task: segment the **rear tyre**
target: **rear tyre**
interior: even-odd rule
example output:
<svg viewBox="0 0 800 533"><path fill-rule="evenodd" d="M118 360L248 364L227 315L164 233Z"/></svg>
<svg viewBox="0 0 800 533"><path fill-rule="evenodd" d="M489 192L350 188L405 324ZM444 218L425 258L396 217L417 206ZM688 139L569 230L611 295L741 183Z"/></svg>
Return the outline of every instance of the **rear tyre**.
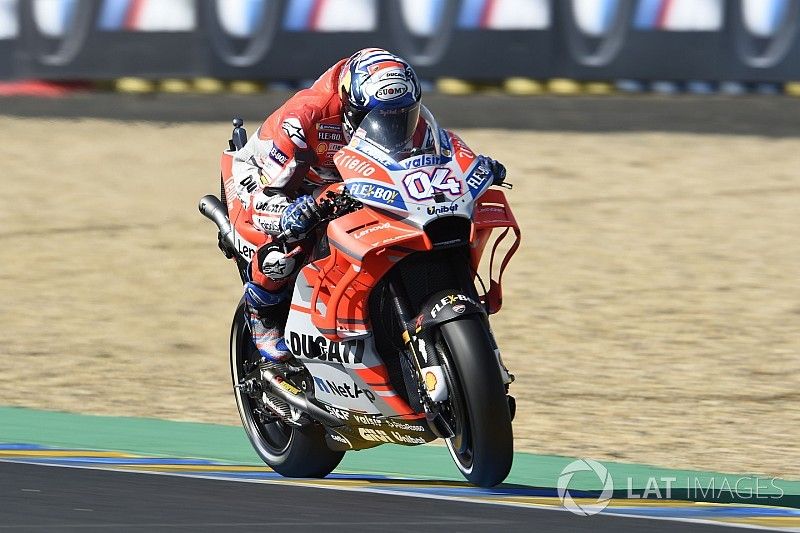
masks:
<svg viewBox="0 0 800 533"><path fill-rule="evenodd" d="M319 478L324 477L334 470L344 456L344 451L332 451L325 443L325 431L319 424L313 423L300 427L288 424L280 420L264 421L257 411L260 402L235 387L247 373L256 367L260 357L252 339L249 327L245 318L244 301L242 300L237 308L232 326L230 350L232 379L237 407L246 433L254 449L266 464L285 477L298 477Z"/></svg>
<svg viewBox="0 0 800 533"><path fill-rule="evenodd" d="M450 393L446 416L456 434L445 442L456 465L467 480L480 487L491 487L500 483L508 476L513 460L513 437L509 407L504 386L487 328L481 316L473 315L443 324L440 328L441 335L437 347L444 366L445 376Z"/></svg>

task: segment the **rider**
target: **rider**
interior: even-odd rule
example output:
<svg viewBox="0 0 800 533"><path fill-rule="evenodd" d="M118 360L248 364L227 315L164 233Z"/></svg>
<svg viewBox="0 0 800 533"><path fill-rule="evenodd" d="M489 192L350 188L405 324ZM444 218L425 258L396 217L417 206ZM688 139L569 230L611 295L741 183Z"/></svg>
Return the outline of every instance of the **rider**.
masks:
<svg viewBox="0 0 800 533"><path fill-rule="evenodd" d="M308 193L323 182L340 180L333 161L334 154L348 142L367 113L375 108L387 108L418 117L421 97L420 85L413 69L406 61L382 49L366 48L334 64L310 88L298 92L267 118L242 149L235 154L232 168L237 194L248 215L238 217L236 224L249 223L270 236L289 230L302 246L288 253L269 239L253 256L244 288L250 326L255 344L264 360L274 363L284 363L292 358L283 337L286 315L286 302L290 297L291 281L302 265L302 256L310 247L305 237L316 221L315 199ZM432 143L430 128L424 120L415 118L419 123L408 148L423 148ZM481 155L483 164L492 172L497 182L505 178L504 165Z"/></svg>

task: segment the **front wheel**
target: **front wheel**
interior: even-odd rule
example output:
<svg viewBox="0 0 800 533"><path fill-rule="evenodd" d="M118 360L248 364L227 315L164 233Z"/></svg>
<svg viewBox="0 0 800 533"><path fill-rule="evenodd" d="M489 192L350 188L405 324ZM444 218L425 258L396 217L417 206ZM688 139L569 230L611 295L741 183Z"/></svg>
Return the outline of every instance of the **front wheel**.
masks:
<svg viewBox="0 0 800 533"><path fill-rule="evenodd" d="M445 407L445 415L454 431L454 437L445 440L456 465L467 480L480 487L491 487L500 483L508 476L513 460L513 438L510 414L507 397L488 329L482 317L474 315L442 324L437 345L450 395Z"/></svg>
<svg viewBox="0 0 800 533"><path fill-rule="evenodd" d="M232 378L237 406L244 428L251 443L258 455L275 471L286 477L302 477L317 478L324 477L336 468L344 456L344 452L330 450L325 442L325 430L317 424L313 423L300 427L288 424L279 419L267 417L268 408L258 399L252 397L236 387L243 377L257 367L260 357L252 339L249 327L245 321L244 304L243 300L237 308L232 327L230 349Z"/></svg>

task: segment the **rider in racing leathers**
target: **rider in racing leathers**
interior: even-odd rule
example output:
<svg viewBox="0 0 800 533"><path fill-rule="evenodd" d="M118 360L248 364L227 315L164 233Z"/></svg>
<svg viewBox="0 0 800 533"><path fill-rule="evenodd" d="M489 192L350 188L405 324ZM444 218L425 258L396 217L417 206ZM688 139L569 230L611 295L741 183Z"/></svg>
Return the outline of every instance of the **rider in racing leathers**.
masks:
<svg viewBox="0 0 800 533"><path fill-rule="evenodd" d="M367 48L339 61L329 69L308 89L300 91L267 118L242 149L235 154L232 169L237 193L248 215L238 217L236 224L248 223L270 236L290 230L299 242L308 241L305 235L317 220L313 197L307 193L324 181L339 181L333 160L335 153L347 143L367 113L376 107L409 112L411 116L419 117L421 91L417 77L410 65L402 59L382 49ZM283 337L286 315L286 303L290 296L291 282L302 265L303 253L289 252L268 240L253 256L244 290L250 326L255 344L264 360L274 363L284 363L292 358ZM431 142L428 124L420 118L409 147L426 147ZM498 182L505 178L505 167L494 160L482 156L482 162ZM311 247L306 243L301 248L305 253Z"/></svg>

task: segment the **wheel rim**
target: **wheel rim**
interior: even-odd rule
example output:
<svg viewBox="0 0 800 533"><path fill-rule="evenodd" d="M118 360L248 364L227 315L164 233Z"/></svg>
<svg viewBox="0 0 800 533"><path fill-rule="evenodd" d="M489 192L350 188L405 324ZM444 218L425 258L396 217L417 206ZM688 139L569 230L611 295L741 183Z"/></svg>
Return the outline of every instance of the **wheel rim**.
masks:
<svg viewBox="0 0 800 533"><path fill-rule="evenodd" d="M449 400L445 405L442 413L454 432L454 436L446 440L449 451L461 470L467 473L471 472L473 465L473 448L468 414L464 403L462 389L447 346L439 332L436 346L439 353L449 394Z"/></svg>
<svg viewBox="0 0 800 533"><path fill-rule="evenodd" d="M281 420L273 420L265 423L257 411L266 409L262 402L245 393L241 389L234 387L234 391L240 411L249 432L258 436L259 444L271 455L280 456L290 448L293 434L293 428ZM247 324L243 322L237 337L236 356L236 382L240 382L242 378L254 369L260 360L260 356L253 342Z"/></svg>

